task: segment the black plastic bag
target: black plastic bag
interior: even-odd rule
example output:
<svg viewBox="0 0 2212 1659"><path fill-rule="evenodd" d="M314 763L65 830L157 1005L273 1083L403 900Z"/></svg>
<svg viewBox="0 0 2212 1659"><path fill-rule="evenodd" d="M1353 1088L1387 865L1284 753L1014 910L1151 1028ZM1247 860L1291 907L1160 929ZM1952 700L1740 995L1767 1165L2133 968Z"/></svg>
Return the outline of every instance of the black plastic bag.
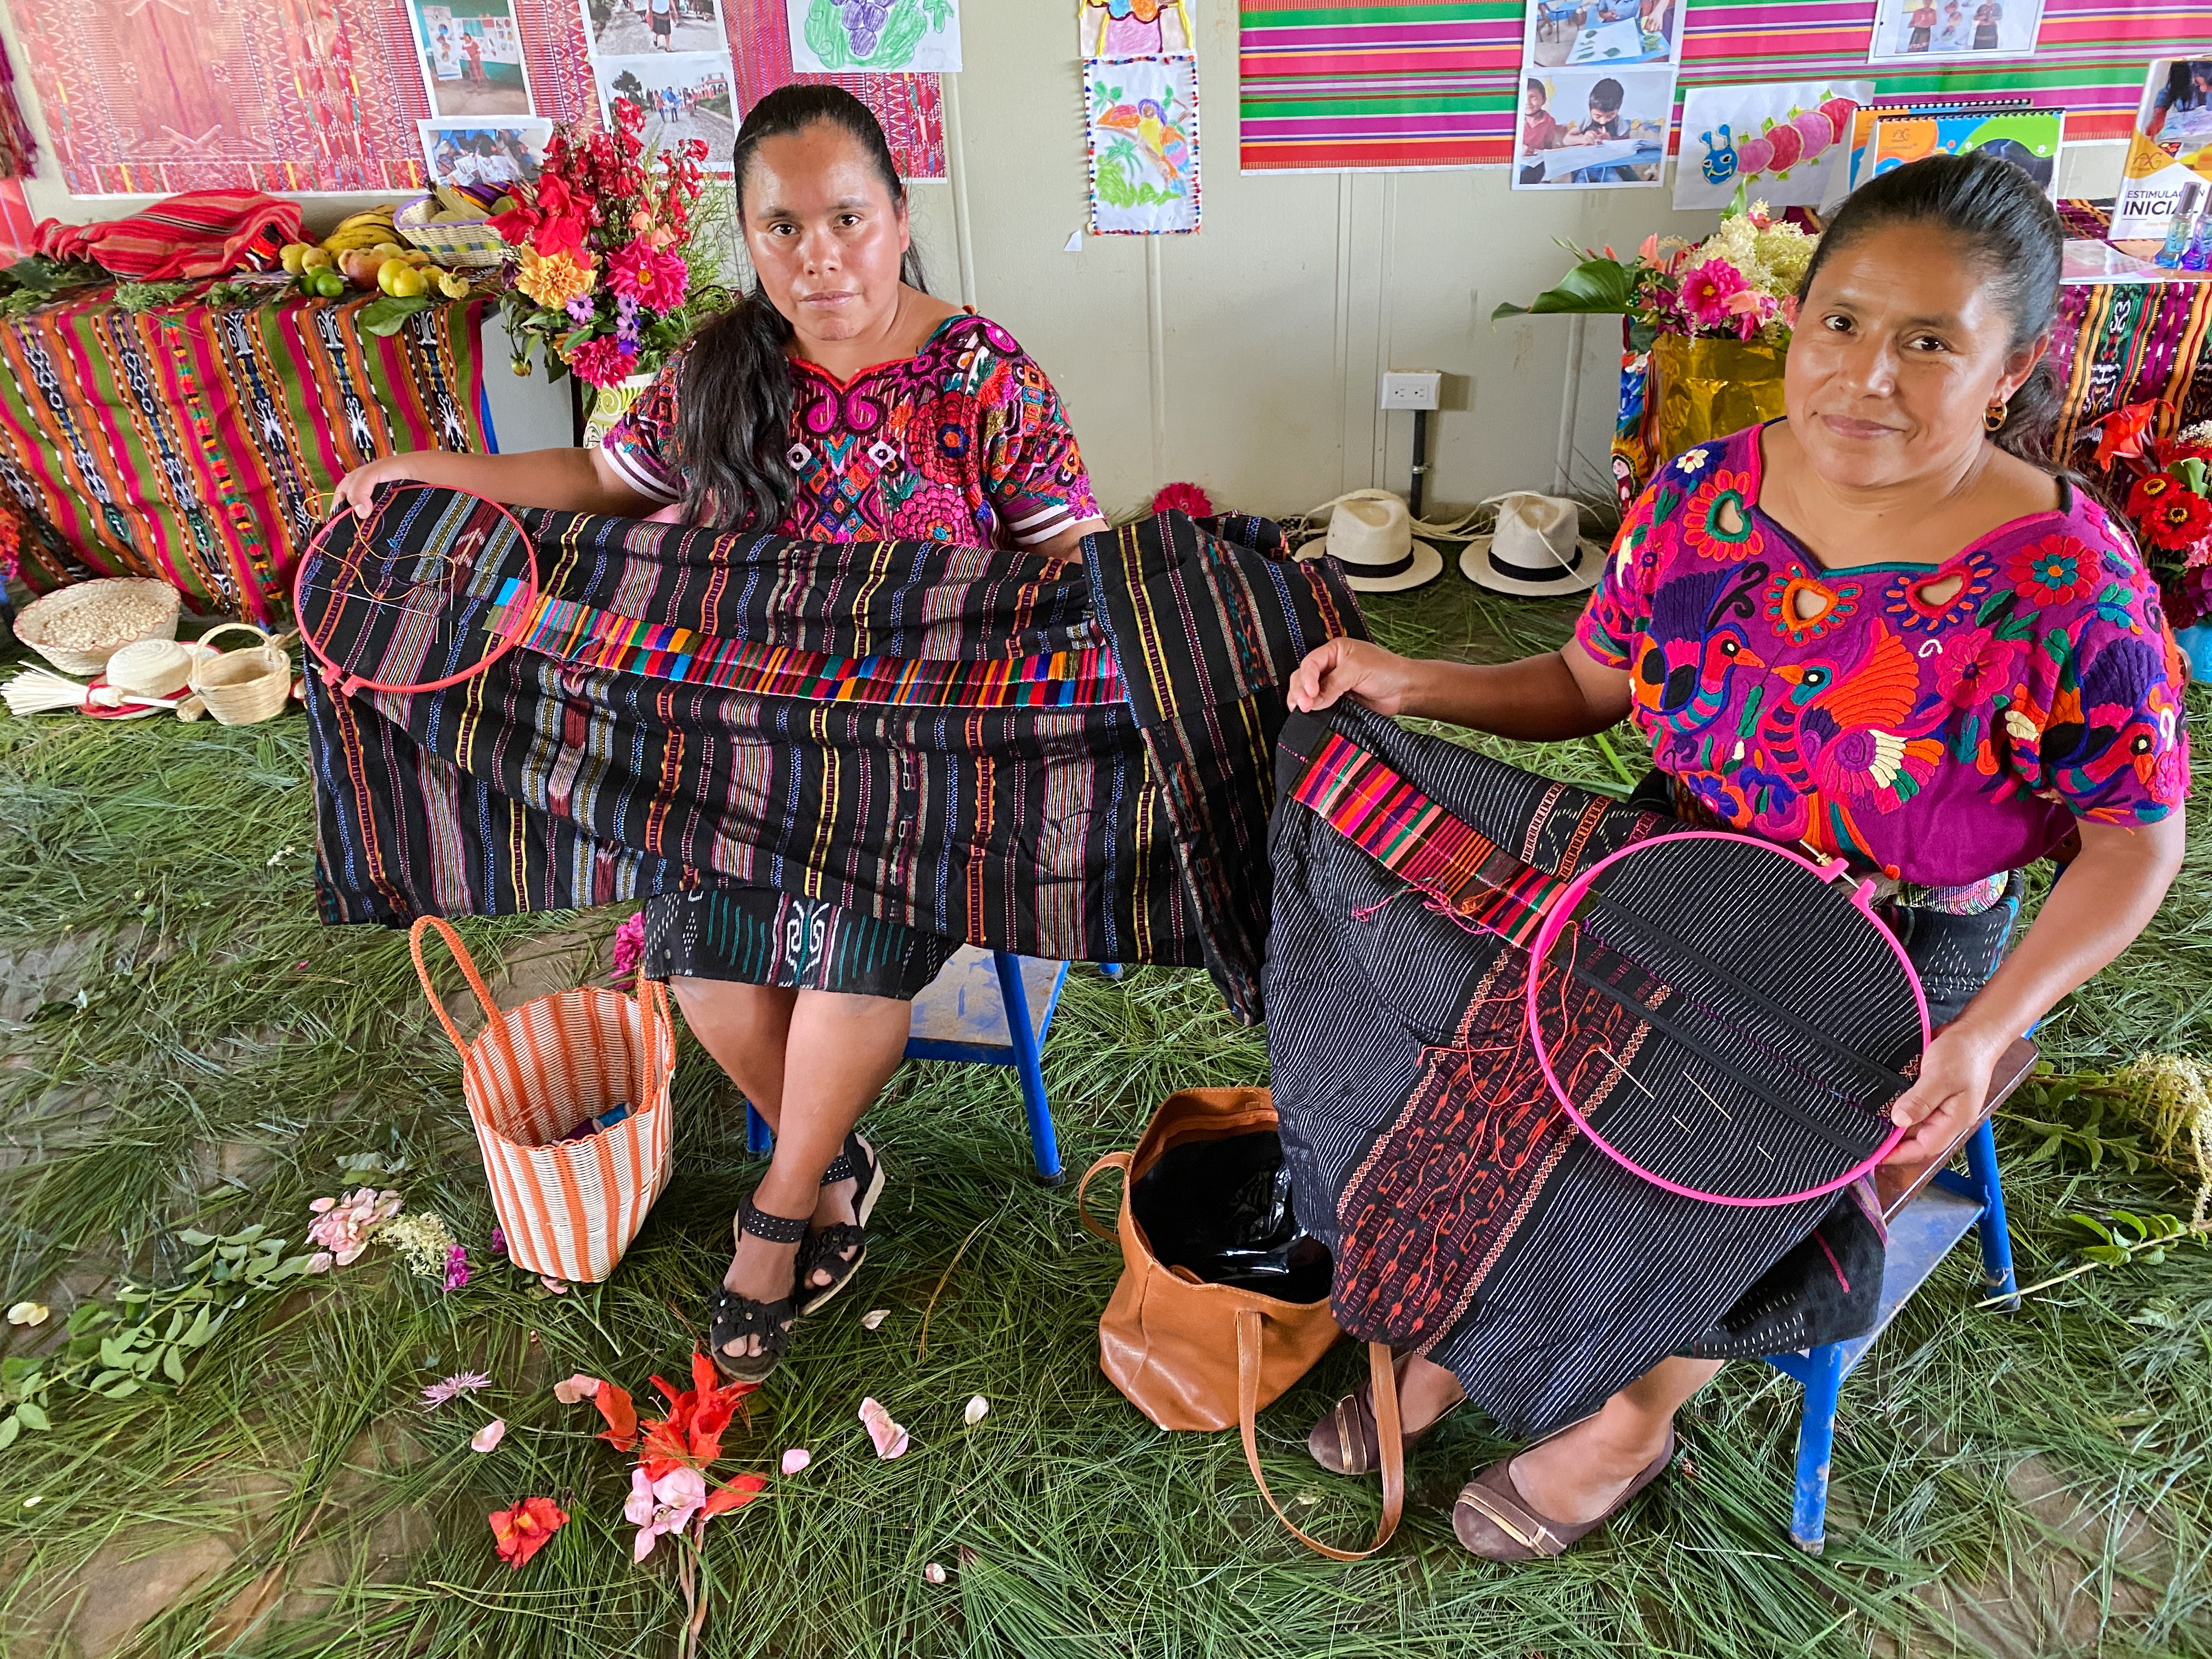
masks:
<svg viewBox="0 0 2212 1659"><path fill-rule="evenodd" d="M1298 1226L1291 1199L1291 1176L1275 1132L1261 1131L1218 1139L1184 1143L1160 1157L1134 1185L1130 1196L1132 1212L1163 1265L1183 1267L1205 1282L1224 1284L1291 1303L1312 1303L1328 1297L1334 1266L1326 1245Z"/></svg>

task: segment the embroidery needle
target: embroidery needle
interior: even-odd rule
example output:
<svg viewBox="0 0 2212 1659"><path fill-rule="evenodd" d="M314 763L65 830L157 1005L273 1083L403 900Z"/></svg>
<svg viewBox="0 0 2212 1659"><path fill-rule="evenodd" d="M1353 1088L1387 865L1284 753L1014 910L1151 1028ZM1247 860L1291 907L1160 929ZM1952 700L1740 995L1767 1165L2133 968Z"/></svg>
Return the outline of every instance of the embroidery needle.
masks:
<svg viewBox="0 0 2212 1659"><path fill-rule="evenodd" d="M1591 1051L1594 1056L1601 1057L1610 1063L1620 1077L1636 1087L1650 1099L1656 1101L1656 1097L1650 1088L1632 1074L1626 1066L1606 1048L1597 1048Z"/></svg>
<svg viewBox="0 0 2212 1659"><path fill-rule="evenodd" d="M1714 1096L1686 1071L1683 1074L1683 1079L1699 1092L1717 1111L1730 1122L1734 1121L1733 1115L1723 1108Z"/></svg>

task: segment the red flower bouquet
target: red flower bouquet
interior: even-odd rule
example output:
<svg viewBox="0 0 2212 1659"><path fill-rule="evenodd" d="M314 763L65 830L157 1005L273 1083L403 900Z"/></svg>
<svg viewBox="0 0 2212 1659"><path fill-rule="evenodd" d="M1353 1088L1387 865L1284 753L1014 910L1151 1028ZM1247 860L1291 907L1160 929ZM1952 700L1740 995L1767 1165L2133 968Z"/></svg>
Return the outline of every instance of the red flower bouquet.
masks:
<svg viewBox="0 0 2212 1659"><path fill-rule="evenodd" d="M2083 436L2096 439L2095 463L2110 469L2115 496L2124 483L2124 514L2133 526L2146 562L2159 583L2162 606L2170 626L2179 630L2212 617L2212 423L2203 423L2163 440L2150 434L2161 405L2153 401L2113 411Z"/></svg>
<svg viewBox="0 0 2212 1659"><path fill-rule="evenodd" d="M634 103L617 100L614 131L568 126L556 131L535 183L514 186L515 207L489 221L494 230L516 251L514 282L503 307L519 374L527 374L532 349L543 347L549 376L557 378L563 366L595 387L616 385L632 374L653 372L693 329L690 304L698 298L684 253L702 183L706 146L697 139L648 154L640 136L644 114Z"/></svg>

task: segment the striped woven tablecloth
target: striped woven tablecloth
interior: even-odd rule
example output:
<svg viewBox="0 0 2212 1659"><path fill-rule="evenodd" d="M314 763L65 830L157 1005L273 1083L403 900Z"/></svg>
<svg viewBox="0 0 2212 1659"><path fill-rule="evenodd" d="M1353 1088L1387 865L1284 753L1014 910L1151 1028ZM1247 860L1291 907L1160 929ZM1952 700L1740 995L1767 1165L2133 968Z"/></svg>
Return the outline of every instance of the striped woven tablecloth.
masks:
<svg viewBox="0 0 2212 1659"><path fill-rule="evenodd" d="M485 449L481 323L489 299L433 304L387 338L368 333L359 318L374 294L312 301L283 289L280 298L210 307L193 296L140 313L123 310L105 288L0 321L0 505L21 519L23 580L36 592L96 576L137 575L167 580L183 593L187 610L266 623L289 609L287 589L299 551L323 519L335 480L362 461L400 449Z"/></svg>

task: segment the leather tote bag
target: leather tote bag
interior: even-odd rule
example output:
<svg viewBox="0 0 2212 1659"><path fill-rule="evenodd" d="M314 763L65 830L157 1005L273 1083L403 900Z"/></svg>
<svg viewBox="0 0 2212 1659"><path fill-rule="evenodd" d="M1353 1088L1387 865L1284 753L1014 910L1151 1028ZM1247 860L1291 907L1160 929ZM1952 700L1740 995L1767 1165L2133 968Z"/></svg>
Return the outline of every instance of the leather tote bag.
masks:
<svg viewBox="0 0 2212 1659"><path fill-rule="evenodd" d="M1382 1449L1383 1508L1375 1541L1365 1550L1345 1552L1312 1539L1291 1523L1272 1497L1258 1462L1255 1415L1302 1377L1341 1337L1325 1298L1310 1303L1286 1302L1231 1285L1208 1283L1160 1261L1133 1212L1130 1194L1139 1181L1165 1153L1190 1142L1273 1131L1278 1120L1267 1090L1242 1088L1180 1091L1163 1103L1133 1152L1112 1152L1091 1166L1078 1189L1079 1216L1086 1228L1102 1240L1113 1238L1090 1215L1084 1195L1101 1171L1118 1168L1125 1176L1116 1231L1126 1265L1100 1322L1101 1369L1152 1422L1175 1431L1239 1428L1249 1465L1263 1498L1286 1528L1315 1551L1338 1560L1356 1560L1379 1550L1395 1531L1404 1506L1403 1454L1391 1350L1386 1343L1370 1343L1369 1358Z"/></svg>

